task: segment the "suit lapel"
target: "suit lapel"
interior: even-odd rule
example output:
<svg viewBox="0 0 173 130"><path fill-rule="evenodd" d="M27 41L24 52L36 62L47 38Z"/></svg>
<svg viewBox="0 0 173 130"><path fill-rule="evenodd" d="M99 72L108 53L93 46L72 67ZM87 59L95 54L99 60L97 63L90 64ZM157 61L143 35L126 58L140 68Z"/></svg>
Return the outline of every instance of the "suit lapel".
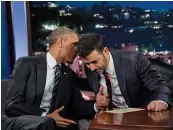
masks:
<svg viewBox="0 0 173 130"><path fill-rule="evenodd" d="M37 72L37 101L36 101L38 106L40 106L41 100L42 100L43 94L45 87L46 82L47 68L46 55L42 56L41 55L38 59Z"/></svg>
<svg viewBox="0 0 173 130"><path fill-rule="evenodd" d="M69 69L66 65L62 64L61 71L60 79L59 84L63 84L65 82L71 77L72 73L70 73Z"/></svg>
<svg viewBox="0 0 173 130"><path fill-rule="evenodd" d="M64 95L67 95L64 93L67 89L67 91L71 91L69 90L69 86L66 85L66 84L72 75L71 71L69 71L69 69L66 65L62 64L61 69L60 79L57 85L58 89L57 87L57 94L55 106L58 108L62 106L59 105L63 104L60 102L64 101L63 98Z"/></svg>
<svg viewBox="0 0 173 130"><path fill-rule="evenodd" d="M126 81L125 72L122 67L121 58L117 56L116 52L113 50L114 51L110 51L112 55L114 63L116 74L119 86L122 94L126 102L129 107L131 106L128 93L127 92Z"/></svg>

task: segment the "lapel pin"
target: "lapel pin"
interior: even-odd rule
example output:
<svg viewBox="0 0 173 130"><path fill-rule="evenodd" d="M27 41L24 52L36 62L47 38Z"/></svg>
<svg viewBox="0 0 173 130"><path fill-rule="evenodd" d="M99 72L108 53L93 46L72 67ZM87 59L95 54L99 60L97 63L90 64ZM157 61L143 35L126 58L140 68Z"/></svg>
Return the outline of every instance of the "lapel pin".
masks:
<svg viewBox="0 0 173 130"><path fill-rule="evenodd" d="M66 75L66 72L64 72L64 75Z"/></svg>

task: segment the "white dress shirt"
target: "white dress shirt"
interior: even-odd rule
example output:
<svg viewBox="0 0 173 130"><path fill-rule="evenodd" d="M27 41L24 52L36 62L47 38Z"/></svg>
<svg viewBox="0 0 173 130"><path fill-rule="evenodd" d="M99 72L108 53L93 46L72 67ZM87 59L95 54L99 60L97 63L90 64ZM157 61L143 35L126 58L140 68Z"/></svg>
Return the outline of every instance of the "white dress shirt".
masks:
<svg viewBox="0 0 173 130"><path fill-rule="evenodd" d="M108 69L107 67L106 71L109 75L112 88L112 99L113 105L114 105L120 108L124 108L128 107L127 103L125 101L120 89L117 78L115 69L113 59L111 54L109 52L110 58L110 62L109 60ZM106 82L105 78L103 74L101 74L100 77L100 82L99 80L100 86L101 84L104 88L104 94L108 94L106 83Z"/></svg>
<svg viewBox="0 0 173 130"><path fill-rule="evenodd" d="M44 109L46 111L42 113L42 116L45 116L48 112L50 108L50 99L51 101L54 85L54 81L55 71L55 67L57 64L56 60L52 57L50 53L49 52L46 54L47 66L47 70L46 83L42 99L40 106L40 108Z"/></svg>

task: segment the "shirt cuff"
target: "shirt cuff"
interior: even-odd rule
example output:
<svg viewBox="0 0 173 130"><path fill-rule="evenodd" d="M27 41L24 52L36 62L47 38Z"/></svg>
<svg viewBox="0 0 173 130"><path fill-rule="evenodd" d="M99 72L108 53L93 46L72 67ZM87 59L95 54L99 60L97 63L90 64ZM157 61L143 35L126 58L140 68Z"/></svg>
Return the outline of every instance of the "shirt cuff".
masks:
<svg viewBox="0 0 173 130"><path fill-rule="evenodd" d="M94 105L94 109L97 114L99 111L96 107L96 102Z"/></svg>
<svg viewBox="0 0 173 130"><path fill-rule="evenodd" d="M47 112L44 112L40 115L42 116L46 116Z"/></svg>

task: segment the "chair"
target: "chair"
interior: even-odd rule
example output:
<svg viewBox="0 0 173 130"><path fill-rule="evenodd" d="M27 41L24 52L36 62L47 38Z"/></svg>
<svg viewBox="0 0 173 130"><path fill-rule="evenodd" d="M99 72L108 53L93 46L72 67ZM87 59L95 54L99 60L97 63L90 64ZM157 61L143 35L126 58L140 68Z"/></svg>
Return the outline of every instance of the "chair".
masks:
<svg viewBox="0 0 173 130"><path fill-rule="evenodd" d="M8 85L8 80L1 80L1 115L5 114L4 113L4 109L5 105L6 96Z"/></svg>

